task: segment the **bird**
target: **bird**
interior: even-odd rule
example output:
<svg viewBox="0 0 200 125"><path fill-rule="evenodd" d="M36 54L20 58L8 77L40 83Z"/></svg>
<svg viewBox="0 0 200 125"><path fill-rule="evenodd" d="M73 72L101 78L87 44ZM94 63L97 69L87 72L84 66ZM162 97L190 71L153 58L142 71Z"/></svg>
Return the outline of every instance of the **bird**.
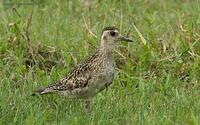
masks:
<svg viewBox="0 0 200 125"><path fill-rule="evenodd" d="M91 106L92 98L100 92L109 86L110 86L113 81L115 72L115 68L114 51L115 46L121 41L133 42L132 40L128 38L129 37L125 35L121 35L119 30L117 27L113 26L108 26L103 29L100 38L100 45L92 55L91 55L78 65L68 72L68 73L65 77L50 85L46 87L34 90L32 96L54 93L64 96L70 99L84 99L85 101L85 108L86 112L91 112Z"/></svg>

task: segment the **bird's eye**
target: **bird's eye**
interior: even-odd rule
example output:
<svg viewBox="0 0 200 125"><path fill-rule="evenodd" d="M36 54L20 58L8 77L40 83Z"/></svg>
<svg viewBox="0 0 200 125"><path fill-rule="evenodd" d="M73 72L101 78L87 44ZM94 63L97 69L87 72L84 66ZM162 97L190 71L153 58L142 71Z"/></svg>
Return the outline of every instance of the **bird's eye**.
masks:
<svg viewBox="0 0 200 125"><path fill-rule="evenodd" d="M112 31L110 33L111 36L115 36L116 34L116 32Z"/></svg>

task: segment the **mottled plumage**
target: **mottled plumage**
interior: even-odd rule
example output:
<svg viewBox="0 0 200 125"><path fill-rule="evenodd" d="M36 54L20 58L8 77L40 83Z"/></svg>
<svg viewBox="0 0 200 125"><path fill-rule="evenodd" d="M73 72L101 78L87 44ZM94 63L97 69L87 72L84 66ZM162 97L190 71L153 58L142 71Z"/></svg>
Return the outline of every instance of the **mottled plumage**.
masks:
<svg viewBox="0 0 200 125"><path fill-rule="evenodd" d="M113 80L114 76L114 46L118 41L122 41L122 40L131 42L129 41L132 41L126 38L127 37L120 36L119 31L117 28L113 27L107 27L103 29L101 36L101 44L100 46L93 55L92 55L83 62L70 71L67 76L60 80L52 84L45 88L36 90L34 91L33 95L39 95L51 93L57 93L61 95L63 95L69 98L78 98L89 99L96 95L99 92L103 90L111 84Z"/></svg>

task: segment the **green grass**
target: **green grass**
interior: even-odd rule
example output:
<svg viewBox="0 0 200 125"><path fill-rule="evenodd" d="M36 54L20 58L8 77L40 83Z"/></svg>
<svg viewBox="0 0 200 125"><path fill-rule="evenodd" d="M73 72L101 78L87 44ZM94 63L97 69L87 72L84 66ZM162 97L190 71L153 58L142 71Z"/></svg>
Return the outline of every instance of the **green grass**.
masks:
<svg viewBox="0 0 200 125"><path fill-rule="evenodd" d="M31 5L10 5L2 2L0 5L0 108L0 124L33 125L53 124L92 125L112 125L110 124L129 125L137 124L146 125L196 125L200 124L200 41L200 0L126 0L122 1L114 0L93 0L95 1L84 0L69 2L58 0L57 2L41 0L37 4ZM84 104L82 100L70 100L54 95L49 95L38 97L34 97L30 96L33 90L38 87L45 86L61 78L75 65L94 51L99 44L99 36L103 27L114 25L120 28L121 32L126 33L130 32L134 43L123 43L116 47L116 74L115 79L112 85L94 98L93 103L93 112L89 115L84 112ZM31 40L27 40L26 30L28 19L30 22L28 28L28 33ZM135 29L134 24L142 35L142 38ZM147 42L146 45L143 44L144 38Z"/></svg>

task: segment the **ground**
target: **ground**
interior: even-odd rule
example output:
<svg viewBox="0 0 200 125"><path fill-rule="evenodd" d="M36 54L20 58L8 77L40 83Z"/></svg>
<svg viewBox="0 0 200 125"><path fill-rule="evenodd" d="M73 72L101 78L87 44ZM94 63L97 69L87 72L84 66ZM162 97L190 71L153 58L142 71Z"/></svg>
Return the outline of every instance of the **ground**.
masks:
<svg viewBox="0 0 200 125"><path fill-rule="evenodd" d="M113 124L126 125L163 125L173 124L182 125L196 125L200 124L200 29L200 0L194 0L115 0L88 0L70 1L66 2L61 0L55 1L35 0L37 1L9 1L3 0L0 5L0 95L0 124L33 125L53 124L92 125L109 125ZM91 53L98 47L101 31L104 27L113 25L119 27L122 33L127 34L135 41L132 43L122 43L117 46L115 51L116 69L115 79L112 85L107 89L95 97L93 101L93 108L91 114L85 114L83 100L71 100L55 95L47 95L39 97L32 97L31 95L33 90L39 87L48 85L63 77L70 69ZM139 35L134 26L136 27L141 34ZM146 39L146 46L144 43Z"/></svg>

